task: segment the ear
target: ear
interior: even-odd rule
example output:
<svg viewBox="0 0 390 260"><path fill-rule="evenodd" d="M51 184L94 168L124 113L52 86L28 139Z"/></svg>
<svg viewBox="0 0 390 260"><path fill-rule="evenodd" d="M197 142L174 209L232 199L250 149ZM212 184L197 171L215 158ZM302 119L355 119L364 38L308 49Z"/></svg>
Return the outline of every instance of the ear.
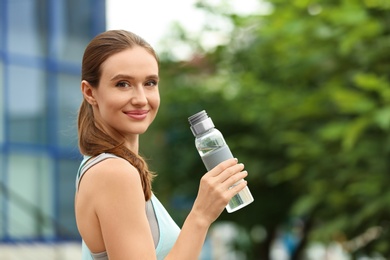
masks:
<svg viewBox="0 0 390 260"><path fill-rule="evenodd" d="M85 100L91 105L96 105L96 101L93 94L94 94L94 89L88 81L84 80L82 80L81 85L81 91L83 95Z"/></svg>

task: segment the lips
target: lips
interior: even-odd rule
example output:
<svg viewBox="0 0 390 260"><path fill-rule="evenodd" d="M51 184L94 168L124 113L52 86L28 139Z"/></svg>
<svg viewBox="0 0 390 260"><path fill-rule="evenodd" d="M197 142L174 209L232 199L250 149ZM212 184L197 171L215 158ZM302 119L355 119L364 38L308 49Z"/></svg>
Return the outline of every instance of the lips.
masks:
<svg viewBox="0 0 390 260"><path fill-rule="evenodd" d="M131 118L137 120L142 120L146 118L149 111L147 110L131 110L133 111L129 111L125 112L126 115Z"/></svg>

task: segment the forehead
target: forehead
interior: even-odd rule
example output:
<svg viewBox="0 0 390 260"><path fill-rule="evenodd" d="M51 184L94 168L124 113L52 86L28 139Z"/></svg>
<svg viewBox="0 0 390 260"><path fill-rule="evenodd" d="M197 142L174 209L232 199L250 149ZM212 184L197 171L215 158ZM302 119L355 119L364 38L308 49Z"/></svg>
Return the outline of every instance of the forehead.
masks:
<svg viewBox="0 0 390 260"><path fill-rule="evenodd" d="M158 63L154 55L153 55L144 48L139 46L136 46L119 52L112 55L103 62L101 66L102 77L105 76L116 75L114 74L122 73L126 74L141 73L158 74Z"/></svg>

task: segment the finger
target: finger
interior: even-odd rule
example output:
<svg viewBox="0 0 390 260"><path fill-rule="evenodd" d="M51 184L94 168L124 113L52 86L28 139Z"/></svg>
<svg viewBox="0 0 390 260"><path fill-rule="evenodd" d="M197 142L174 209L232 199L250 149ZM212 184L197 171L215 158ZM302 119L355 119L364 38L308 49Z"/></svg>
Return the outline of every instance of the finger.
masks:
<svg viewBox="0 0 390 260"><path fill-rule="evenodd" d="M230 198L229 200L239 193L241 191L247 186L247 181L243 180L237 183L229 188L227 192L229 198Z"/></svg>
<svg viewBox="0 0 390 260"><path fill-rule="evenodd" d="M237 185L241 182L242 182L244 178L248 176L248 172L246 171L241 171L243 172L239 172L233 175L224 182L223 183L224 187L222 188L227 189L231 189Z"/></svg>
<svg viewBox="0 0 390 260"><path fill-rule="evenodd" d="M238 161L237 158L233 158L226 160L220 163L207 173L211 176L216 176L218 175L226 169L232 166L237 164Z"/></svg>
<svg viewBox="0 0 390 260"><path fill-rule="evenodd" d="M214 177L218 178L218 181L222 183L223 182L224 182L229 178L234 175L244 170L244 164L240 163L235 165L234 165L226 169L221 173L217 176Z"/></svg>

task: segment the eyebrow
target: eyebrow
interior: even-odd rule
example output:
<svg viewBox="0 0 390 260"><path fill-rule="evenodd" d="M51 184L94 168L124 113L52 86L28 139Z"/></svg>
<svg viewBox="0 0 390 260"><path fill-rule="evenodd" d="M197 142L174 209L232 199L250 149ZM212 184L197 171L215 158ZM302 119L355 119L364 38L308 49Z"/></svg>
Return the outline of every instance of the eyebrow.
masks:
<svg viewBox="0 0 390 260"><path fill-rule="evenodd" d="M121 79L128 79L133 80L134 78L134 77L129 75L123 74L118 74L116 75L109 80L114 81ZM152 79L159 80L159 76L155 74L150 75L146 76L146 79Z"/></svg>

